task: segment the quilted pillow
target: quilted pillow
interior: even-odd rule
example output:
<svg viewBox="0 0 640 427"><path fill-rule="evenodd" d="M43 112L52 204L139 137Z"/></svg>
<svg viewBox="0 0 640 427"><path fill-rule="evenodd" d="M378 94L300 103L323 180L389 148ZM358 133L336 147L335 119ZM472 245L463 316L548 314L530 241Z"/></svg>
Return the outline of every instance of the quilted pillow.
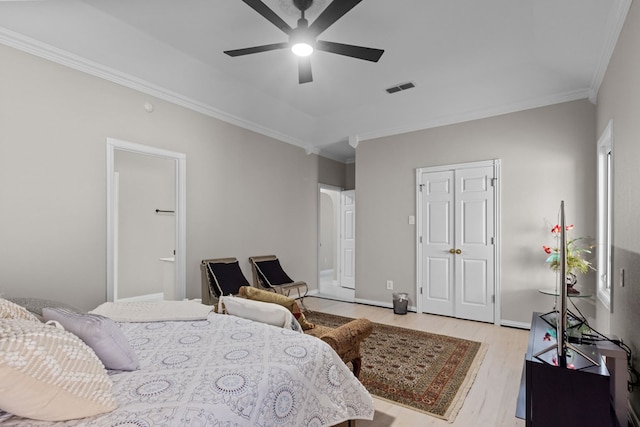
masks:
<svg viewBox="0 0 640 427"><path fill-rule="evenodd" d="M314 329L315 325L307 321L297 302L293 299L277 293L263 290L252 287L242 287L240 290L240 295L252 300L274 303L281 305L288 309L293 315L301 326L303 330Z"/></svg>
<svg viewBox="0 0 640 427"><path fill-rule="evenodd" d="M111 411L117 407L111 391L112 384L102 364L93 351L77 337L66 331L40 322L18 319L0 319L0 408L12 414L28 418L47 421L59 421L87 417Z"/></svg>
<svg viewBox="0 0 640 427"><path fill-rule="evenodd" d="M20 319L33 321L40 322L40 320L34 315L24 308L12 302L2 298L0 298L0 319Z"/></svg>
<svg viewBox="0 0 640 427"><path fill-rule="evenodd" d="M122 332L120 328L112 319L96 314L81 314L58 308L43 308L43 317L46 321L53 320L58 322L68 331L79 337L83 341L94 351L107 369L129 371L139 369L139 362L136 354L129 344L127 339Z"/></svg>

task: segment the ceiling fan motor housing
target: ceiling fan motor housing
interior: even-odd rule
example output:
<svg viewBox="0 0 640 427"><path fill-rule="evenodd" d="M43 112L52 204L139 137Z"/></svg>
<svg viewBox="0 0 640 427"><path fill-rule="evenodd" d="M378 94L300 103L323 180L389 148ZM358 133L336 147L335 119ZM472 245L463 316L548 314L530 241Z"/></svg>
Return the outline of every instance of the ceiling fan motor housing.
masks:
<svg viewBox="0 0 640 427"><path fill-rule="evenodd" d="M313 3L313 0L293 0L294 5L301 11L303 12L307 10Z"/></svg>

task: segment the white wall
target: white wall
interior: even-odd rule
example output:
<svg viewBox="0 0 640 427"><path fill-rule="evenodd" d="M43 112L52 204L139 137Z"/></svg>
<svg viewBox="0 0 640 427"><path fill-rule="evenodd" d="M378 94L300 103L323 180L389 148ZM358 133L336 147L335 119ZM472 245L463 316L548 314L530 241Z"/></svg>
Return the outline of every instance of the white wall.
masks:
<svg viewBox="0 0 640 427"><path fill-rule="evenodd" d="M640 323L640 228L638 218L640 211L640 193L637 186L640 176L639 168L640 156L640 54L640 4L633 2L598 94L597 111L597 135L601 133L612 118L613 122L614 203L613 210L613 265L612 312L609 320L609 314L603 306L598 306L598 319L609 328L611 333L616 335L632 348L633 364L637 370L640 365L640 335L637 328ZM640 416L640 393L637 386L630 398L636 417ZM620 286L620 269L625 269L625 287Z"/></svg>
<svg viewBox="0 0 640 427"><path fill-rule="evenodd" d="M260 135L19 51L0 45L0 263L0 292L10 296L38 296L66 301L86 309L94 307L106 300L106 137L112 137L187 154L187 297L200 297L199 261L206 258L236 256L249 279L250 273L247 258L252 255L277 253L290 276L316 286L317 268L317 186L319 181L344 186L344 168L336 162L305 154L304 150ZM144 102L151 102L155 108L152 114L144 110Z"/></svg>
<svg viewBox="0 0 640 427"><path fill-rule="evenodd" d="M358 195L357 227L356 298L390 304L393 292L386 290L386 279L394 281L394 292L408 292L411 305L415 305L416 292L415 225L408 225L408 215L415 215L415 168L494 159L502 159L501 197L502 206L502 320L529 324L533 311L547 311L552 308L553 298L539 294L538 289L554 287L555 276L545 264L546 255L540 247L553 243L546 221L556 222L560 200L565 200L569 222L575 223L577 234L595 236L595 106L583 100L448 126L362 142L357 148L356 184ZM579 278L579 284L588 290L593 290L593 273ZM593 305L585 307L586 315L593 315Z"/></svg>

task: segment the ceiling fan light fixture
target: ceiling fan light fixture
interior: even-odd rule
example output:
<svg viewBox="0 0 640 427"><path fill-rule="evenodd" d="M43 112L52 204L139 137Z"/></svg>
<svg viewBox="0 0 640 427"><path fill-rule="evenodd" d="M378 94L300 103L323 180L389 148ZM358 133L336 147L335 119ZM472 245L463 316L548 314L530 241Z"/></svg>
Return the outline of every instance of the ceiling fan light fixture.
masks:
<svg viewBox="0 0 640 427"><path fill-rule="evenodd" d="M299 56L304 57L308 56L312 54L314 50L312 45L306 42L297 42L292 45L291 50L295 55Z"/></svg>
<svg viewBox="0 0 640 427"><path fill-rule="evenodd" d="M241 0L288 36L288 42L274 43L240 49L228 50L223 53L233 57L290 48L293 54L297 56L298 68L298 80L300 84L312 82L311 61L310 55L316 50L373 62L378 62L384 50L321 40L317 40L318 36L361 2L363 0L330 0L329 5L325 7L310 25L305 17L305 13L313 4L314 0L280 0L280 2L293 2L294 6L301 12L295 29L265 4L265 0Z"/></svg>

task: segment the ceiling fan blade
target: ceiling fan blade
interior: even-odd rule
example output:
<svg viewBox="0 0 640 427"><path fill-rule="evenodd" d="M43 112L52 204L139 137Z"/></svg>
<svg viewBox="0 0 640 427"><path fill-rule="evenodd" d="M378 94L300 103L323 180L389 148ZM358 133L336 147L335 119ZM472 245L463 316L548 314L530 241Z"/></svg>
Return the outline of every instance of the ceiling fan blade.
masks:
<svg viewBox="0 0 640 427"><path fill-rule="evenodd" d="M299 84L309 83L313 81L312 74L310 57L300 57L298 62L299 70Z"/></svg>
<svg viewBox="0 0 640 427"><path fill-rule="evenodd" d="M288 24L274 12L264 3L260 0L241 0L281 30L288 35L292 32L292 27Z"/></svg>
<svg viewBox="0 0 640 427"><path fill-rule="evenodd" d="M315 37L316 37L324 31L359 3L363 0L335 0L327 6L309 27L309 33Z"/></svg>
<svg viewBox="0 0 640 427"><path fill-rule="evenodd" d="M281 43L277 43L246 48L241 49L231 50L224 51L224 53L228 55L233 57L263 52L280 49L286 48L290 45L286 41Z"/></svg>
<svg viewBox="0 0 640 427"><path fill-rule="evenodd" d="M385 50L358 46L338 43L318 40L316 43L316 49L323 51L355 58L374 62L378 62Z"/></svg>

